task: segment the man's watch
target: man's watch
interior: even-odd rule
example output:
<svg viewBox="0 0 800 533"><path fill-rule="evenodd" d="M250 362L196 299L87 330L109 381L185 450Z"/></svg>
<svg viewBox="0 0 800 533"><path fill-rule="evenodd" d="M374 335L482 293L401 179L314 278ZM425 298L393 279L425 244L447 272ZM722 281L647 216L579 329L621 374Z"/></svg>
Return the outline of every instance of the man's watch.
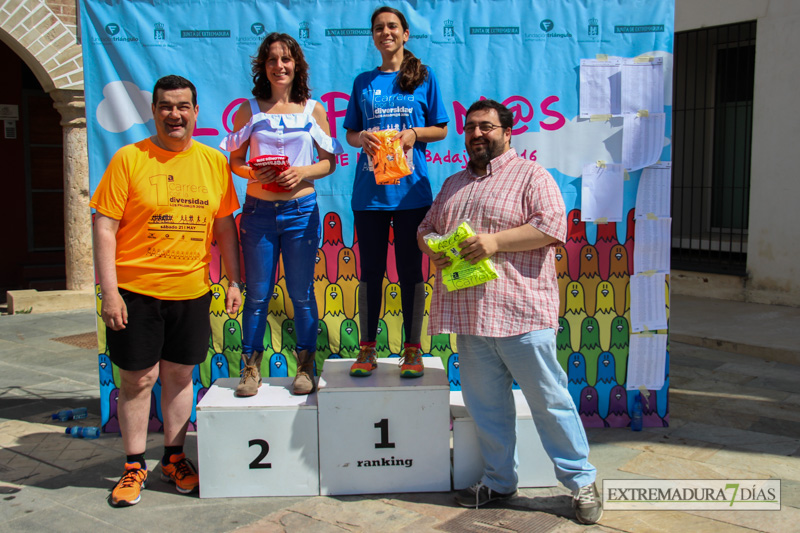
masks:
<svg viewBox="0 0 800 533"><path fill-rule="evenodd" d="M234 281L229 281L228 283L228 287L231 288L236 288L240 290L242 289L243 285L242 283Z"/></svg>

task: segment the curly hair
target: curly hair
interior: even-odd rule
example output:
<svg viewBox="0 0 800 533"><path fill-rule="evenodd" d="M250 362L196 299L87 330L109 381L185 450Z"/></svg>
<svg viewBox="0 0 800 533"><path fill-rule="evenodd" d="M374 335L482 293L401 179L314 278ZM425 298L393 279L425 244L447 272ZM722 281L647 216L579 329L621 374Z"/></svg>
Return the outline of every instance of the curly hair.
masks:
<svg viewBox="0 0 800 533"><path fill-rule="evenodd" d="M260 45L256 56L252 58L251 64L252 68L252 77L254 85L252 93L256 98L267 100L271 97L271 86L266 73L265 67L271 45L276 42L280 42L286 45L295 64L294 77L289 97L291 102L302 103L310 98L311 92L308 83L308 72L309 68L301 48L297 41L289 35L284 33L272 32L266 36Z"/></svg>
<svg viewBox="0 0 800 533"><path fill-rule="evenodd" d="M411 93L425 81L428 76L428 72L427 68L411 51L404 47L404 55L400 67L398 77L398 85L403 92ZM404 31L409 30L409 26L405 17L402 12L394 8L387 6L382 6L375 10L371 17L371 28L374 28L375 20L381 13L391 13L398 17Z"/></svg>

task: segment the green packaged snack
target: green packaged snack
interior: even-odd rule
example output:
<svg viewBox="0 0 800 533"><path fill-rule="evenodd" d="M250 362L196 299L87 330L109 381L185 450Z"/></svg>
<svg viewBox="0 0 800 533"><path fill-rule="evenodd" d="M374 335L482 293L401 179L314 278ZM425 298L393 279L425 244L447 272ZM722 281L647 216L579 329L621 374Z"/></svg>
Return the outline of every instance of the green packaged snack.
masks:
<svg viewBox="0 0 800 533"><path fill-rule="evenodd" d="M450 259L451 264L440 272L440 279L447 289L451 291L479 285L499 277L490 258L485 258L474 264L461 258L459 244L466 239L477 234L465 220L459 224L454 230L443 236L433 233L429 234L424 237L427 245L435 252L443 252Z"/></svg>

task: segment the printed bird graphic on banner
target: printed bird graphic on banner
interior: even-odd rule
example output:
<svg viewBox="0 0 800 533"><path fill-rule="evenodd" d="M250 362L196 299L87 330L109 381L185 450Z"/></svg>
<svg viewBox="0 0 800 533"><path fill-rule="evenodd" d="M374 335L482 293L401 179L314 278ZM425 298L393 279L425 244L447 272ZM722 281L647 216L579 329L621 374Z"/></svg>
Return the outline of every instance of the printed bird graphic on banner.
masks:
<svg viewBox="0 0 800 533"><path fill-rule="evenodd" d="M645 400L644 405L642 418L644 427L667 427L668 422L660 417L658 413L657 398L656 391L650 390L649 398Z"/></svg>
<svg viewBox="0 0 800 533"><path fill-rule="evenodd" d="M285 294L279 285L275 285L273 291L268 308L268 320L272 334L270 344L273 348L277 348L281 346L281 330L282 324L288 317L285 311Z"/></svg>
<svg viewBox="0 0 800 533"><path fill-rule="evenodd" d="M581 328L581 337L580 346L578 351L583 355L586 368L586 375L587 383L593 386L596 382L597 362L600 355L603 351L600 345L599 327L597 321L594 317L586 317L582 323Z"/></svg>
<svg viewBox="0 0 800 533"><path fill-rule="evenodd" d="M281 340L281 352L286 355L289 355L297 349L297 342L295 324L292 319L287 319L282 323ZM291 368L287 371L291 374L294 370L295 365L291 358L287 358Z"/></svg>
<svg viewBox="0 0 800 533"><path fill-rule="evenodd" d="M340 353L340 334L342 322L347 318L344 313L342 291L341 287L335 283L330 283L326 289L325 300L324 313L321 318L328 325L328 334L330 347L332 353Z"/></svg>
<svg viewBox="0 0 800 533"><path fill-rule="evenodd" d="M224 353L216 353L211 357L210 375L212 385L218 378L227 378L231 376L231 370L228 359ZM234 370L238 374L239 370L238 363Z"/></svg>
<svg viewBox="0 0 800 533"><path fill-rule="evenodd" d="M615 354L616 366L616 379L618 383L622 384L626 383L627 366L627 362L629 350L630 336L628 320L625 317L619 316L612 321L611 328L611 338L609 351Z"/></svg>
<svg viewBox="0 0 800 533"><path fill-rule="evenodd" d="M594 315L596 302L596 297L597 287L601 281L599 270L597 252L594 246L587 245L582 248L580 256L580 275L577 281L582 286L585 300L584 305L587 314L590 316Z"/></svg>
<svg viewBox="0 0 800 533"><path fill-rule="evenodd" d="M603 352L598 359L597 374L597 379L594 387L597 392L598 410L601 417L605 419L608 415L611 390L618 384L616 380L616 372L614 356L609 352Z"/></svg>
<svg viewBox="0 0 800 533"><path fill-rule="evenodd" d="M609 269L611 252L615 245L619 245L616 222L609 222L605 224L598 224L596 241L594 245L597 251L599 263L599 273L602 280L607 280L609 276Z"/></svg>
<svg viewBox="0 0 800 533"><path fill-rule="evenodd" d="M330 348L328 330L328 325L322 320L318 321L317 336L317 340L315 360L318 370L321 372L323 368L324 360L328 358L332 352Z"/></svg>
<svg viewBox="0 0 800 533"><path fill-rule="evenodd" d="M110 393L116 386L114 382L112 364L109 356L101 352L98 356L100 391L100 398L109 398ZM107 402L101 400L101 427L105 427L109 419L109 406Z"/></svg>
<svg viewBox="0 0 800 533"><path fill-rule="evenodd" d="M424 283L425 299L425 304L422 325L420 343L421 341L421 348L422 352L427 354L431 353L431 337L428 333L428 328L430 312L430 307L433 289L431 285L428 282ZM426 257L428 255L422 254Z"/></svg>
<svg viewBox="0 0 800 533"><path fill-rule="evenodd" d="M614 287L615 301L615 310L617 315L624 315L627 309L625 305L626 299L626 293L628 289L629 279L627 252L626 248L621 245L616 245L611 250L610 264L608 281Z"/></svg>
<svg viewBox="0 0 800 533"><path fill-rule="evenodd" d="M344 311L346 316L351 318L355 316L357 304L355 299L356 291L359 281L356 275L356 258L353 252L350 248L345 247L339 251L338 266L338 271L339 275L336 283L342 288L343 305Z"/></svg>
<svg viewBox="0 0 800 533"><path fill-rule="evenodd" d="M627 393L626 388L620 385L616 385L611 390L609 394L608 413L605 419L610 427L627 427L630 423L630 417L628 413L628 406Z"/></svg>
<svg viewBox="0 0 800 533"><path fill-rule="evenodd" d="M557 358L560 365L566 374L567 370L568 358L573 352L572 343L571 343L569 322L564 317L559 317L558 321L559 323L556 339L557 347Z"/></svg>
<svg viewBox="0 0 800 533"><path fill-rule="evenodd" d="M218 283L211 284L210 290L212 298L210 305L210 314L214 317L220 317L227 316L225 300L226 300L226 290L222 285Z"/></svg>
<svg viewBox="0 0 800 533"><path fill-rule="evenodd" d="M627 217L626 234L626 240L623 246L626 248L628 257L628 272L632 274L634 271L633 259L634 255L635 229L635 223L634 219L635 213L635 207L629 210Z"/></svg>
<svg viewBox="0 0 800 533"><path fill-rule="evenodd" d="M588 384L586 378L586 367L584 357L579 352L575 352L569 356L568 365L568 389L573 400L578 406L581 392Z"/></svg>
<svg viewBox="0 0 800 533"><path fill-rule="evenodd" d="M390 351L394 354L398 354L402 351L403 319L400 286L395 283L390 283L386 288L384 292L383 303L384 308L381 317L386 325Z"/></svg>
<svg viewBox="0 0 800 533"><path fill-rule="evenodd" d="M321 249L325 256L327 263L326 268L328 278L330 281L338 279L338 263L339 252L344 246L341 221L339 214L335 212L329 212L323 217L322 230L323 232Z"/></svg>
<svg viewBox="0 0 800 533"><path fill-rule="evenodd" d="M450 334L438 334L431 337L431 348L430 350L431 356L440 358L449 356L450 354L455 352Z"/></svg>
<svg viewBox="0 0 800 533"><path fill-rule="evenodd" d="M269 377L287 377L289 374L289 367L286 356L280 352L275 352L269 359Z"/></svg>
<svg viewBox="0 0 800 533"><path fill-rule="evenodd" d="M212 334L214 341L214 346L221 348L223 341L223 326L228 317L225 307L226 290L221 284L212 284L210 288L211 298L210 309L209 309Z"/></svg>
<svg viewBox="0 0 800 533"><path fill-rule="evenodd" d="M611 325L613 321L617 316L615 308L614 288L611 283L607 281L603 281L597 286L596 301L597 303L595 312L593 316L597 321L599 328L599 332L600 344L603 350L609 350L610 345Z"/></svg>
<svg viewBox="0 0 800 533"><path fill-rule="evenodd" d="M388 357L397 352L392 352L389 342L389 333L387 325L383 319L379 319L377 328L376 339L376 351L377 357L382 358Z"/></svg>
<svg viewBox="0 0 800 533"><path fill-rule="evenodd" d="M287 318L293 318L294 316L293 302L287 288L285 276L285 270L283 260L283 254L281 254L279 260L276 275L276 287L280 287L283 295L284 295L284 308Z"/></svg>
<svg viewBox="0 0 800 533"><path fill-rule="evenodd" d="M598 412L598 394L594 387L590 386L585 386L580 393L579 414L583 423L584 427L606 427L606 424Z"/></svg>
<svg viewBox="0 0 800 533"><path fill-rule="evenodd" d="M262 358L262 366L264 366L264 361L268 359L275 351L273 345L272 327L269 320L267 320L265 325L265 329L263 341L264 350ZM241 361L242 366L244 361Z"/></svg>
<svg viewBox="0 0 800 533"><path fill-rule="evenodd" d="M569 269L570 279L577 280L580 274L580 256L582 248L588 244L586 233L585 224L581 219L581 211L578 209L572 209L567 216L567 224L568 234L565 243L565 247L567 254Z"/></svg>
<svg viewBox="0 0 800 533"><path fill-rule="evenodd" d="M580 338L581 328L583 321L587 316L584 303L584 294L583 287L576 281L572 281L567 285L566 302L564 317L570 325L572 346L574 351L580 344Z"/></svg>
<svg viewBox="0 0 800 533"><path fill-rule="evenodd" d="M229 363L228 375L235 375L239 368L241 359L242 345L242 335L240 323L234 319L229 319L225 321L223 328L223 348L222 352ZM212 364L212 374L214 373Z"/></svg>
<svg viewBox="0 0 800 533"><path fill-rule="evenodd" d="M221 351L222 341L214 343L213 334L210 337L205 360L197 365L199 368L201 383L206 387L210 386L211 382L211 360L213 356L217 351L215 344L220 345L220 349Z"/></svg>
<svg viewBox="0 0 800 533"><path fill-rule="evenodd" d="M559 290L559 316L563 316L565 311L566 303L566 296L567 286L571 280L569 276L569 269L568 258L566 250L563 246L557 246L555 249L555 255L557 279Z"/></svg>
<svg viewBox="0 0 800 533"><path fill-rule="evenodd" d="M116 387L110 391L108 396L109 412L108 420L103 427L103 432L114 433L118 433L120 430L118 415L118 405L119 389Z"/></svg>
<svg viewBox="0 0 800 533"><path fill-rule="evenodd" d="M389 230L387 254L386 278L389 283L398 283L399 279L396 267L396 257L394 240L394 220L390 224Z"/></svg>
<svg viewBox="0 0 800 533"><path fill-rule="evenodd" d="M359 336L359 331L357 323L351 319L346 319L341 323L340 330L340 346L338 354L341 358L353 358L357 357L360 349Z"/></svg>
<svg viewBox="0 0 800 533"><path fill-rule="evenodd" d="M451 391L458 391L462 390L461 387L459 365L459 358L458 353L453 353L448 357L447 364L447 373Z"/></svg>
<svg viewBox="0 0 800 533"><path fill-rule="evenodd" d="M324 252L318 248L315 260L314 281L314 288L315 298L318 309L318 317L324 315L325 291L329 283L329 280L327 276L327 267Z"/></svg>

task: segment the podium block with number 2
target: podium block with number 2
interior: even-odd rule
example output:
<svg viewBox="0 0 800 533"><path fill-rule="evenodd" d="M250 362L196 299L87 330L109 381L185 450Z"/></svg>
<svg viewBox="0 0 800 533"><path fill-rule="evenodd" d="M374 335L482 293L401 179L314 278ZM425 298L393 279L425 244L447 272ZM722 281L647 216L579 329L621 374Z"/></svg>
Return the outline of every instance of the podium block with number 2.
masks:
<svg viewBox="0 0 800 533"><path fill-rule="evenodd" d="M201 498L263 496L307 496L319 494L317 412L316 395L294 396L290 393L292 378L265 378L256 396L245 398L233 397L239 378L221 378L214 383L197 407L198 455Z"/></svg>
<svg viewBox="0 0 800 533"><path fill-rule="evenodd" d="M370 377L349 377L349 370L352 360L326 360L318 394L319 414L320 494L328 495L450 491L449 430L449 385L441 359L426 356L424 377L409 379L399 378L398 358L379 359L377 368Z"/></svg>

